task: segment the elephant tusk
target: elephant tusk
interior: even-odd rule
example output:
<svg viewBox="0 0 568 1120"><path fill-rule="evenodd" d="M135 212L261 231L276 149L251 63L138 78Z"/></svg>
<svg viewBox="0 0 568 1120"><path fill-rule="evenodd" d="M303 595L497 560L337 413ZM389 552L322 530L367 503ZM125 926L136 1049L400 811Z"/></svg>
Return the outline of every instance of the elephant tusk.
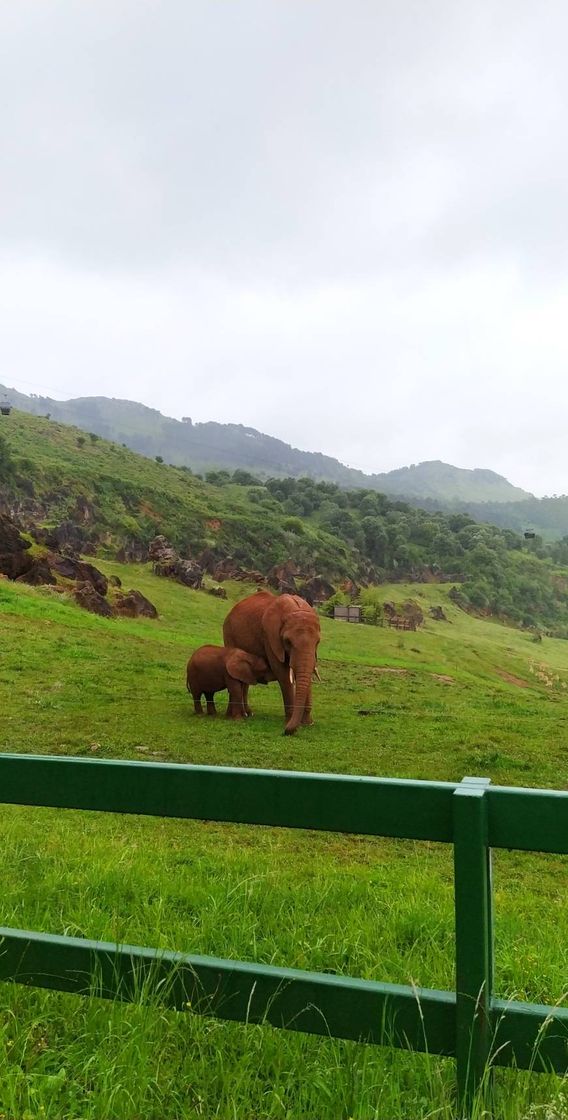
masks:
<svg viewBox="0 0 568 1120"><path fill-rule="evenodd" d="M289 673L289 677L290 683L294 688L296 684L296 683L294 671L290 665Z"/></svg>
<svg viewBox="0 0 568 1120"><path fill-rule="evenodd" d="M322 683L322 680L318 670L317 666L315 666L313 673L314 676L318 682Z"/></svg>

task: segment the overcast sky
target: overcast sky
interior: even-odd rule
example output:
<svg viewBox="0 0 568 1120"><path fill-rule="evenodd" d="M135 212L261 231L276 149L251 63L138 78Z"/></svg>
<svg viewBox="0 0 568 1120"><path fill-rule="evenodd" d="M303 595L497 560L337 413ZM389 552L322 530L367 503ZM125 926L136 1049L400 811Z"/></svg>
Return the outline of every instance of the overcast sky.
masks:
<svg viewBox="0 0 568 1120"><path fill-rule="evenodd" d="M6 0L0 7L0 381L54 397L106 395L139 400L173 416L249 424L307 450L321 450L365 471L382 471L426 459L491 468L538 494L568 492L568 65L568 9L564 3L527 0L211 0Z"/></svg>

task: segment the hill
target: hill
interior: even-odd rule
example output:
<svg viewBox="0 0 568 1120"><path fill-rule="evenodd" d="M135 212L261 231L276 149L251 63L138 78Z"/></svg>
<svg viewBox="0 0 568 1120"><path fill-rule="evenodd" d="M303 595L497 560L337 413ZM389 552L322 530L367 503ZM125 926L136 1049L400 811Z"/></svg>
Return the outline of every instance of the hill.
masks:
<svg viewBox="0 0 568 1120"><path fill-rule="evenodd" d="M218 556L233 556L246 565L264 569L287 558L288 538L278 504L264 491L255 504L244 487L219 488L191 475L187 468L168 467L94 435L85 435L77 428L14 411L0 430L0 475L4 508L16 513L24 527L54 527L66 522L78 528L82 545L115 554L119 547L146 559L148 542L158 533L163 533L186 555L195 555L211 548ZM348 549L323 530L307 525L301 539L294 538L297 562L339 572L348 570Z"/></svg>
<svg viewBox="0 0 568 1120"><path fill-rule="evenodd" d="M464 500L442 501L438 499L426 498L406 498L425 509L454 511L466 513L478 520L484 520L496 525L522 533L527 530L534 531L551 540L568 535L568 495L540 498L533 497L512 501L493 501L479 502Z"/></svg>
<svg viewBox="0 0 568 1120"><path fill-rule="evenodd" d="M227 604L156 577L146 565L136 565L135 583L159 606L159 620L113 621L87 615L61 595L0 581L2 751L143 761L168 761L455 781L470 773L490 777L494 783L557 788L565 783L568 645L546 639L535 660L528 635L463 614L449 598L449 588L434 585L382 586L381 600L414 595L424 608L441 604L448 622L428 620L419 635L322 620L321 683L314 686L315 725L291 739L283 736L278 686L252 689L255 718L240 725L193 717L182 677L188 653L202 642L218 642L224 615L234 599L252 589L229 583ZM3 806L0 822L2 852L2 920L5 925L84 937L434 988L453 989L455 945L451 846L335 834L134 816ZM135 1117L285 1120L290 1118L455 1117L454 1065L445 1059L205 1018L191 1012L175 1014L156 1003L116 1003L4 983L0 995L5 1042L0 1051L0 1112L7 1116L128 1120ZM565 1006L568 927L563 860L531 853L495 852L496 964L499 996ZM499 1070L490 1114L497 1120L564 1115L561 1080L541 1074ZM100 561L106 575L132 580L132 566Z"/></svg>
<svg viewBox="0 0 568 1120"><path fill-rule="evenodd" d="M436 461L423 463L389 472L369 475L346 466L330 456L299 450L282 441L242 425L180 421L164 416L156 410L135 402L101 397L78 398L60 402L47 397L29 396L12 389L6 391L16 408L40 416L49 414L52 419L75 426L126 446L148 457L160 456L175 465L187 466L198 473L211 469L248 470L260 477L309 477L319 481L329 481L346 488L366 488L397 496L415 499L432 498L442 502L469 501L479 503L489 501L514 503L532 497L527 492L514 486L501 476L489 470L466 470ZM0 395L6 388L0 384Z"/></svg>
<svg viewBox="0 0 568 1120"><path fill-rule="evenodd" d="M182 554L219 578L219 564L224 572L251 569L265 577L276 567L275 587L293 588L317 575L340 586L349 580L351 586L403 580L449 581L461 587L455 593L464 608L527 626L539 626L564 637L568 630L568 540L546 545L538 537L530 543L511 531L475 522L467 515L424 511L371 490L346 491L333 484L304 479L272 479L262 483L246 472L209 472L206 482L186 469L156 462L70 426L14 411L3 423L0 434L1 507L42 542L50 532L80 550L114 557L121 549L131 558L146 559L150 540L163 533Z"/></svg>
<svg viewBox="0 0 568 1120"><path fill-rule="evenodd" d="M458 468L440 461L428 461L373 476L373 486L385 493L410 499L433 499L454 506L456 502L495 503L506 502L513 505L533 497L525 491L514 486L502 476L490 470Z"/></svg>

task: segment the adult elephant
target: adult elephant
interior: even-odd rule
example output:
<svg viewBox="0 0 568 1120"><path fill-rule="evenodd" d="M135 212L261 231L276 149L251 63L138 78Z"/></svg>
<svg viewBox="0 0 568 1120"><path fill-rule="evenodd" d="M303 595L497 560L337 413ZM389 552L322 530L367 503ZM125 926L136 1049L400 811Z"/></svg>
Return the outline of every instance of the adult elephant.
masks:
<svg viewBox="0 0 568 1120"><path fill-rule="evenodd" d="M299 596L288 594L278 596L259 591L236 604L226 617L223 628L225 646L239 647L259 657L265 657L281 688L286 718L285 734L293 734L300 724L307 725L312 724L312 677L316 672L317 650L321 635L319 620L315 611Z"/></svg>

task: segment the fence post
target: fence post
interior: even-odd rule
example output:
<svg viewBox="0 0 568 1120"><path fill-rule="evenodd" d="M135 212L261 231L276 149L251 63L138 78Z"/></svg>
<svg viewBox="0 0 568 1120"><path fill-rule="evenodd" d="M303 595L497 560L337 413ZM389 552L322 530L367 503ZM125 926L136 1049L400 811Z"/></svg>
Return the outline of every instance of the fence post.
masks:
<svg viewBox="0 0 568 1120"><path fill-rule="evenodd" d="M493 977L493 946L491 852L488 846L488 799L484 796L491 779L464 778L454 793L454 871L456 954L456 1051L458 1092L461 1116L467 1117L475 1092L491 1074L486 1070L491 1048L491 1004Z"/></svg>

